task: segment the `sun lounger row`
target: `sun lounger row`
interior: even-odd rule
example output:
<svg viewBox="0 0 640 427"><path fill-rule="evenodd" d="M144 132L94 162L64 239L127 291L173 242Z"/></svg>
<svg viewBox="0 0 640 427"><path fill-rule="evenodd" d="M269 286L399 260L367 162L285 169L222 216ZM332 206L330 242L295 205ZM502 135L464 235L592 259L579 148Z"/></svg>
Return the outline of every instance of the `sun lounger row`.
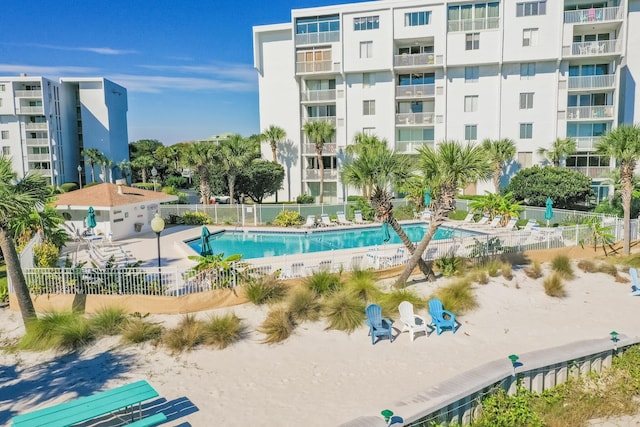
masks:
<svg viewBox="0 0 640 427"><path fill-rule="evenodd" d="M369 221L364 220L361 211L354 211L354 221L347 220L345 213L342 211L336 212L337 219L335 222L330 219L329 214L324 213L320 215L320 219L318 222L316 215L308 215L305 222L301 227L306 228L329 227L339 225L364 224L368 223Z"/></svg>

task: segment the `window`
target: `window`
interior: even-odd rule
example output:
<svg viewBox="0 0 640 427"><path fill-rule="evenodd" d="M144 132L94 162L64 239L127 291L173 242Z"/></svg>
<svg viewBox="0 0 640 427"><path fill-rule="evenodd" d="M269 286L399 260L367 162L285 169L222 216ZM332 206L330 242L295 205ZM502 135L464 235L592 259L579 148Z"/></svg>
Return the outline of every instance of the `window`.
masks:
<svg viewBox="0 0 640 427"><path fill-rule="evenodd" d="M477 140L477 125L465 125L465 140L469 141L473 141Z"/></svg>
<svg viewBox="0 0 640 427"><path fill-rule="evenodd" d="M431 11L420 11L422 12L417 12L405 13L405 26L420 26L429 24L430 16Z"/></svg>
<svg viewBox="0 0 640 427"><path fill-rule="evenodd" d="M398 86L416 85L435 84L435 73L414 73L412 74L400 74L398 77Z"/></svg>
<svg viewBox="0 0 640 427"><path fill-rule="evenodd" d="M2 101L3 101L1 97L0 99L0 107L2 107Z"/></svg>
<svg viewBox="0 0 640 427"><path fill-rule="evenodd" d="M536 72L536 64L534 63L524 63L520 64L520 74L521 80L530 79L531 79L535 76Z"/></svg>
<svg viewBox="0 0 640 427"><path fill-rule="evenodd" d="M474 30L494 29L499 27L499 2L490 2L486 3L482 3L466 4L453 6L449 6L447 11L448 31L465 31Z"/></svg>
<svg viewBox="0 0 640 427"><path fill-rule="evenodd" d="M370 16L368 17L360 17L354 18L354 31L370 30L379 28L379 16Z"/></svg>
<svg viewBox="0 0 640 427"><path fill-rule="evenodd" d="M1 139L8 139L10 138L9 133L9 131L1 131Z"/></svg>
<svg viewBox="0 0 640 427"><path fill-rule="evenodd" d="M375 100L364 100L363 103L363 115L375 115Z"/></svg>
<svg viewBox="0 0 640 427"><path fill-rule="evenodd" d="M0 92L5 92L6 90L6 85L4 84L0 84Z"/></svg>
<svg viewBox="0 0 640 427"><path fill-rule="evenodd" d="M527 16L546 15L546 1L532 1L530 2L524 2L516 3L516 16L518 17Z"/></svg>
<svg viewBox="0 0 640 427"><path fill-rule="evenodd" d="M366 88L370 87L375 85L375 73L363 73L363 87Z"/></svg>
<svg viewBox="0 0 640 427"><path fill-rule="evenodd" d="M323 48L312 48L308 49L298 49L296 53L296 72L308 72L329 71L332 69L333 63L331 59L331 49Z"/></svg>
<svg viewBox="0 0 640 427"><path fill-rule="evenodd" d="M360 42L360 58L372 58L373 56L373 42L371 41L362 41L364 42Z"/></svg>
<svg viewBox="0 0 640 427"><path fill-rule="evenodd" d="M471 66L469 67L465 67L465 82L478 82L479 78L479 67L477 66Z"/></svg>
<svg viewBox="0 0 640 427"><path fill-rule="evenodd" d="M524 109L533 109L533 101L534 93L520 93L520 100L519 107L521 110Z"/></svg>
<svg viewBox="0 0 640 427"><path fill-rule="evenodd" d="M531 152L518 152L517 155L517 161L523 169L531 167L533 162L533 153Z"/></svg>
<svg viewBox="0 0 640 427"><path fill-rule="evenodd" d="M465 96L464 99L464 111L467 112L473 112L477 111L478 105L478 98L480 98L476 95L472 95L470 96Z"/></svg>
<svg viewBox="0 0 640 427"><path fill-rule="evenodd" d="M480 39L479 41L480 33L475 32L477 33L467 33L465 37L465 49L468 50L477 50L479 49L479 45Z"/></svg>
<svg viewBox="0 0 640 427"><path fill-rule="evenodd" d="M523 29L523 34L522 45L523 47L536 46L538 45L538 29L536 28L530 28L528 29Z"/></svg>
<svg viewBox="0 0 640 427"><path fill-rule="evenodd" d="M521 123L520 126L520 139L532 139L533 124L531 123Z"/></svg>
<svg viewBox="0 0 640 427"><path fill-rule="evenodd" d="M362 133L367 136L374 136L375 134L375 127L365 127L364 129L363 127Z"/></svg>
<svg viewBox="0 0 640 427"><path fill-rule="evenodd" d="M329 16L320 16L301 18L296 19L296 34L320 33L331 32L338 32L340 29L340 19L339 15L331 15Z"/></svg>

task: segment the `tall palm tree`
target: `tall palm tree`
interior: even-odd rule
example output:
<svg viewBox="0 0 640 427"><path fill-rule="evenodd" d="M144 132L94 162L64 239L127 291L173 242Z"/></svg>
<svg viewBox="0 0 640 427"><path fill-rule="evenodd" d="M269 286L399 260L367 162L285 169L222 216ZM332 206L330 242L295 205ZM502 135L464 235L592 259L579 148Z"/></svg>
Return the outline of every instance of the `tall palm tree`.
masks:
<svg viewBox="0 0 640 427"><path fill-rule="evenodd" d="M621 125L602 136L596 146L596 153L609 156L615 158L620 167L620 182L621 186L620 190L623 208L624 226L625 233L623 243L623 249L624 255L629 255L630 251L630 224L631 202L633 186L633 173L640 157L640 125Z"/></svg>
<svg viewBox="0 0 640 427"><path fill-rule="evenodd" d="M95 148L90 148L82 150L81 155L87 158L86 163L89 164L91 171L91 178L92 182L95 182L95 177L94 164L101 164L101 161L104 155L99 149Z"/></svg>
<svg viewBox="0 0 640 427"><path fill-rule="evenodd" d="M120 170L123 178L128 182L128 176L131 174L132 168L131 162L123 159L123 160L118 163L118 167Z"/></svg>
<svg viewBox="0 0 640 427"><path fill-rule="evenodd" d="M561 159L563 159L575 153L576 151L576 141L572 138L568 137L563 139L558 137L552 144L551 149L547 149L542 147L537 150L538 154L546 157L555 167L559 167Z"/></svg>
<svg viewBox="0 0 640 427"><path fill-rule="evenodd" d="M209 169L210 165L216 161L217 155L217 145L209 141L203 141L187 145L182 152L182 161L196 172L199 182L200 195L204 204L209 204L211 196L210 176Z"/></svg>
<svg viewBox="0 0 640 427"><path fill-rule="evenodd" d="M516 147L514 141L505 137L504 139L497 140L485 139L482 143L482 147L486 150L493 167L493 182L496 195L500 190L500 179L502 174L503 168L513 160L516 152Z"/></svg>
<svg viewBox="0 0 640 427"><path fill-rule="evenodd" d="M447 220L449 212L455 210L455 198L459 189L479 180L487 179L491 176L492 170L486 151L481 147L470 144L464 146L455 141L443 141L434 148L424 146L418 149L419 153L420 171L432 192L431 218L428 231L418 245L415 251L409 260L404 271L398 278L394 286L398 287L405 286L407 280L428 246L439 226Z"/></svg>
<svg viewBox="0 0 640 427"><path fill-rule="evenodd" d="M142 182L145 183L147 182L147 170L153 167L155 163L154 159L147 155L142 155L137 157L130 162L132 168L140 170Z"/></svg>
<svg viewBox="0 0 640 427"><path fill-rule="evenodd" d="M317 157L320 178L319 203L323 203L324 185L324 175L323 152L324 144L331 141L335 134L336 130L333 124L323 121L310 121L304 124L304 132L308 139L314 144Z"/></svg>
<svg viewBox="0 0 640 427"><path fill-rule="evenodd" d="M270 125L260 136L261 140L269 142L272 153L274 163L277 163L277 153L278 143L283 140L286 136L286 132L281 128L274 125Z"/></svg>
<svg viewBox="0 0 640 427"><path fill-rule="evenodd" d="M255 159L260 157L259 146L253 141L245 138L238 134L234 134L225 140L219 143L218 157L223 171L227 178L227 182L229 190L230 202L233 205L235 194L235 185L237 177L241 172L245 168Z"/></svg>
<svg viewBox="0 0 640 427"><path fill-rule="evenodd" d="M29 173L19 180L16 173L12 170L12 161L5 157L0 157L0 248L4 256L8 273L25 325L31 320L35 318L36 314L26 281L21 268L19 259L10 228L10 222L19 217L27 215L35 208L40 209L51 194L45 179L41 175Z"/></svg>

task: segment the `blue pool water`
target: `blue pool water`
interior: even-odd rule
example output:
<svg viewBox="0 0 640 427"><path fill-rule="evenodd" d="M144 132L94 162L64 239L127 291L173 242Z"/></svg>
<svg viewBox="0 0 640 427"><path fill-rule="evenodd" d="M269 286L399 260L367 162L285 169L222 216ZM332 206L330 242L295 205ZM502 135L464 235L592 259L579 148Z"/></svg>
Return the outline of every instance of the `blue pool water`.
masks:
<svg viewBox="0 0 640 427"><path fill-rule="evenodd" d="M243 259L248 259L345 249L382 245L384 236L381 226L376 227L345 229L329 231L297 232L261 232L224 231L210 235L210 240L215 254L222 253L227 255L236 254L242 254ZM475 235L477 233L461 230L441 227L437 230L434 240ZM402 227L412 242L420 241L428 229L428 225L417 224ZM201 239L197 238L186 242L199 255L201 248ZM389 244L397 244L402 243L396 233L389 226L389 233L391 237Z"/></svg>

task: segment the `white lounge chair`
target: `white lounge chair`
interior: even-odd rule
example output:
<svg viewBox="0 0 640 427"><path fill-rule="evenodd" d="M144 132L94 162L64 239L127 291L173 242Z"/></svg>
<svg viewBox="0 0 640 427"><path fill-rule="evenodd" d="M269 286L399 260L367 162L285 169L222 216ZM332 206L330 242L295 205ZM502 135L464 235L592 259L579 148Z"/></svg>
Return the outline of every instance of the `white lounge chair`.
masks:
<svg viewBox="0 0 640 427"><path fill-rule="evenodd" d="M321 221L320 225L325 227L336 226L337 224L331 221L329 215L327 214L321 214Z"/></svg>
<svg viewBox="0 0 640 427"><path fill-rule="evenodd" d="M466 223L475 223L474 218L474 214L473 212L469 212L465 218L464 218L463 222Z"/></svg>
<svg viewBox="0 0 640 427"><path fill-rule="evenodd" d="M360 210L356 210L355 212L354 210L354 222L358 224L364 224L370 222L365 220L364 220L362 216L362 212Z"/></svg>
<svg viewBox="0 0 640 427"><path fill-rule="evenodd" d="M413 305L407 301L402 301L398 307L400 315L400 320L403 324L403 328L401 332L408 330L410 335L411 340L413 343L415 336L415 332L424 332L426 337L428 334L428 323L424 317L414 314Z"/></svg>
<svg viewBox="0 0 640 427"><path fill-rule="evenodd" d="M492 221L489 224L490 227L494 227L494 228L498 227L502 219L502 216L500 215L496 215Z"/></svg>
<svg viewBox="0 0 640 427"><path fill-rule="evenodd" d="M518 218L510 218L509 222L505 225L504 229L509 231L514 229L516 224L518 220Z"/></svg>
<svg viewBox="0 0 640 427"><path fill-rule="evenodd" d="M337 223L343 225L351 225L352 223L352 222L346 219L345 213L340 211L336 213L337 217Z"/></svg>
<svg viewBox="0 0 640 427"><path fill-rule="evenodd" d="M316 222L316 218L315 215L308 215L306 220L305 224L302 225L303 228L313 228L317 226Z"/></svg>

